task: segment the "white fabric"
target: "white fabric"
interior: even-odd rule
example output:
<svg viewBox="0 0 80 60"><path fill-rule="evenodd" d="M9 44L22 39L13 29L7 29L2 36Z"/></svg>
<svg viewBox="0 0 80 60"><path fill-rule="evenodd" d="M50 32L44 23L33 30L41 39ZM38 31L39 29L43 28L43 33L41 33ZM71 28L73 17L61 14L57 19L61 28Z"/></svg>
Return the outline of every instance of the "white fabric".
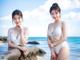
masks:
<svg viewBox="0 0 80 60"><path fill-rule="evenodd" d="M52 25L50 25L48 31L48 36L50 36L56 38L56 40L59 40L60 36L61 38L62 32L61 25L57 25L54 29L54 26Z"/></svg>
<svg viewBox="0 0 80 60"><path fill-rule="evenodd" d="M57 26L52 33L52 36L56 37L60 37L62 33L61 28L61 26Z"/></svg>
<svg viewBox="0 0 80 60"><path fill-rule="evenodd" d="M64 42L53 48L56 53L58 54L61 49L63 48L67 48L69 51L69 47L67 42L65 40Z"/></svg>
<svg viewBox="0 0 80 60"><path fill-rule="evenodd" d="M16 33L17 34L14 33L13 28L11 28L8 33L8 40L10 40L14 42L15 44L19 45L20 43L20 35Z"/></svg>

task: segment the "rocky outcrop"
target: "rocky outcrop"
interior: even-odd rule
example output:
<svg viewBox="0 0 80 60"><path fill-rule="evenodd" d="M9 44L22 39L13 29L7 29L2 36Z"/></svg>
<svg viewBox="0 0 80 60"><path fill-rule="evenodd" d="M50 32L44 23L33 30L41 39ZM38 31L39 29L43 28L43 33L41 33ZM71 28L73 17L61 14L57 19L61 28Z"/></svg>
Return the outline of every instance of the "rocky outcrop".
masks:
<svg viewBox="0 0 80 60"><path fill-rule="evenodd" d="M37 56L44 56L46 53L44 50L36 47L31 47L33 48L28 48L27 51L27 53L25 53L25 57L23 59L23 57L19 59L20 60L38 60ZM18 60L19 57L20 57L20 51L18 49L18 53L17 56L15 52L14 52L16 56L11 56L11 53L10 52L6 54L6 58L9 60Z"/></svg>
<svg viewBox="0 0 80 60"><path fill-rule="evenodd" d="M33 45L37 44L41 44L39 42L35 41L30 41L26 44L35 44Z"/></svg>

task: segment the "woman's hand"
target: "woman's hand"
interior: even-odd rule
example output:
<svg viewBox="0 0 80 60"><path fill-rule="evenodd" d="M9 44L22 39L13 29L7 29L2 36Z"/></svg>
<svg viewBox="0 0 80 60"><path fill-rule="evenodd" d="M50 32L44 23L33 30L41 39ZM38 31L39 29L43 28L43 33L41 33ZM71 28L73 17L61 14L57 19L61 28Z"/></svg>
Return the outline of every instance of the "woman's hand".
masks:
<svg viewBox="0 0 80 60"><path fill-rule="evenodd" d="M23 26L22 25L18 25L18 27L20 28L21 34L23 31Z"/></svg>
<svg viewBox="0 0 80 60"><path fill-rule="evenodd" d="M25 47L21 47L21 50L25 52L26 52L27 48Z"/></svg>
<svg viewBox="0 0 80 60"><path fill-rule="evenodd" d="M27 48L25 47L17 46L17 48L24 52L26 52Z"/></svg>

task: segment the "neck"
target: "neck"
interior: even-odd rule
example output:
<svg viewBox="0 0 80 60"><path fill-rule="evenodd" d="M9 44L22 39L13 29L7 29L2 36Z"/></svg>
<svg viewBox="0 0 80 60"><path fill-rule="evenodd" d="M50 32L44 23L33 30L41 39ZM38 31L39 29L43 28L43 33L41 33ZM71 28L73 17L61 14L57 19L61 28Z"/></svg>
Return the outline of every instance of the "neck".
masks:
<svg viewBox="0 0 80 60"><path fill-rule="evenodd" d="M55 23L58 23L62 20L55 20Z"/></svg>
<svg viewBox="0 0 80 60"><path fill-rule="evenodd" d="M61 17L57 17L56 19L55 17L55 22L60 22L61 21Z"/></svg>
<svg viewBox="0 0 80 60"><path fill-rule="evenodd" d="M19 30L20 28L17 26L15 26L15 29Z"/></svg>

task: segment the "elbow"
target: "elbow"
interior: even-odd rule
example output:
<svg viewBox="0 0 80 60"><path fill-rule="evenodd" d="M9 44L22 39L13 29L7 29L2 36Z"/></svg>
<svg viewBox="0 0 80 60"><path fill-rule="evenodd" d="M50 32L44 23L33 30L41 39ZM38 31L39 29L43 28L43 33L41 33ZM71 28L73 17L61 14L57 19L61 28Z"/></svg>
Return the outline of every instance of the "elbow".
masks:
<svg viewBox="0 0 80 60"><path fill-rule="evenodd" d="M11 49L12 45L11 43L10 43L8 43L8 47L10 47Z"/></svg>
<svg viewBox="0 0 80 60"><path fill-rule="evenodd" d="M8 47L13 48L14 46L15 45L10 42L8 42Z"/></svg>

